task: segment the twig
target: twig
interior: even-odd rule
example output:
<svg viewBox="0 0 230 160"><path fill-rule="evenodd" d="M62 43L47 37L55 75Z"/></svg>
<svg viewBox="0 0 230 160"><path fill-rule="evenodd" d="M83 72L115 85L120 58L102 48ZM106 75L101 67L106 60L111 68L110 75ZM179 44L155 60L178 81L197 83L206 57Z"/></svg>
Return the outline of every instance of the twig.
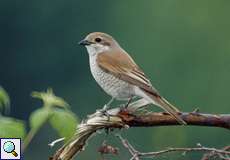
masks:
<svg viewBox="0 0 230 160"><path fill-rule="evenodd" d="M190 152L194 151L205 152L209 152L213 154L218 155L219 158L224 159L230 160L230 159L225 156L230 156L230 152L225 150L222 150L214 148L205 147L198 144L198 147L190 148L169 148L164 150L153 152L140 152L135 149L127 140L123 138L119 135L118 137L121 141L121 142L125 148L127 148L130 153L132 156L132 158L130 159L139 160L140 157L151 158L158 156L160 156L166 153L173 152ZM136 159L133 158L135 157Z"/></svg>
<svg viewBox="0 0 230 160"><path fill-rule="evenodd" d="M61 138L55 140L48 144L51 148L52 147L56 144L60 142L65 140L65 137Z"/></svg>
<svg viewBox="0 0 230 160"><path fill-rule="evenodd" d="M122 136L118 135L117 136L121 141L124 147L128 149L128 150L132 156L133 157L129 160L139 160L139 153L141 152L136 151L132 145L130 145L130 144L126 139L125 140Z"/></svg>
<svg viewBox="0 0 230 160"><path fill-rule="evenodd" d="M70 160L81 151L82 151L87 144L87 142L92 135L98 130L103 129L121 128L136 127L150 127L172 125L180 125L171 115L164 113L155 113L141 114L137 112L144 107L149 103L142 99L130 104L127 110L122 110L119 108L112 109L107 111L106 115L100 111L98 111L92 115L88 116L88 119L84 121L77 127L77 131L75 136L68 142L59 149L51 158L53 160ZM187 126L191 125L202 126L218 127L228 129L230 129L230 115L228 114L219 115L209 114L205 114L194 112L189 113L179 113L177 114L189 125L185 125Z"/></svg>
<svg viewBox="0 0 230 160"><path fill-rule="evenodd" d="M223 160L230 160L230 157L226 157L221 154L214 152L211 152L204 154L201 160L208 160L212 158L213 157L217 156L221 158ZM230 150L230 146L226 146L221 150L225 151L229 151Z"/></svg>

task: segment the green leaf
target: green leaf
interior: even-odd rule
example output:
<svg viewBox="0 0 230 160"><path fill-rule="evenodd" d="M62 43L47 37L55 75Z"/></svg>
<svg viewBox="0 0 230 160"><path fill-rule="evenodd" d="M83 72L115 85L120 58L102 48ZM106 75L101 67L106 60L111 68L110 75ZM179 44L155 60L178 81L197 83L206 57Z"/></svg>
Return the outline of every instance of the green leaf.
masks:
<svg viewBox="0 0 230 160"><path fill-rule="evenodd" d="M78 121L76 115L72 112L67 110L61 109L55 108L57 109L54 109L52 116L51 116L49 121L51 125L58 133L60 137L65 137L66 139L67 140L74 135L76 131L76 127L78 123Z"/></svg>
<svg viewBox="0 0 230 160"><path fill-rule="evenodd" d="M70 105L66 102L65 101L63 98L56 96L51 88L49 88L48 87L47 92L32 92L32 97L39 99L41 99L43 101L44 105L44 107L51 107L58 106L56 107L66 108L66 110L69 106Z"/></svg>
<svg viewBox="0 0 230 160"><path fill-rule="evenodd" d="M5 109L6 111L9 110L10 104L10 99L6 91L0 86L0 111Z"/></svg>
<svg viewBox="0 0 230 160"><path fill-rule="evenodd" d="M32 113L30 116L29 120L30 122L30 126L32 130L36 130L40 128L48 119L51 114L50 115L51 111L49 108L41 108L39 109L38 109L33 112Z"/></svg>
<svg viewBox="0 0 230 160"><path fill-rule="evenodd" d="M13 118L0 116L0 137L7 138L24 138L26 133L25 129L25 125L23 121L19 120Z"/></svg>

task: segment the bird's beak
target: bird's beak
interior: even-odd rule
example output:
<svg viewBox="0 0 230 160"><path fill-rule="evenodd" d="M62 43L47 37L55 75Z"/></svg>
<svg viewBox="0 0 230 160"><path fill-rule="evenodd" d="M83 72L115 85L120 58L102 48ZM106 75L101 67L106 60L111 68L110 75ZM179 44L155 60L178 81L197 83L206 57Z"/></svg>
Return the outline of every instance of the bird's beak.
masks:
<svg viewBox="0 0 230 160"><path fill-rule="evenodd" d="M90 41L84 39L79 42L77 43L80 45L86 46L92 44Z"/></svg>

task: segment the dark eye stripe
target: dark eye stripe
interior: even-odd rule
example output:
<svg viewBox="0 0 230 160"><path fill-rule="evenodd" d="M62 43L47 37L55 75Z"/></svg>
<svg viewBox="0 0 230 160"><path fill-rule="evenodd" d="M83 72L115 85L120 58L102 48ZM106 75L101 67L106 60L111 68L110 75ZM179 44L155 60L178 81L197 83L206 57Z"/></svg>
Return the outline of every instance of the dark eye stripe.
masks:
<svg viewBox="0 0 230 160"><path fill-rule="evenodd" d="M105 42L105 41L101 44L104 44L106 46L110 46L110 43L109 42Z"/></svg>

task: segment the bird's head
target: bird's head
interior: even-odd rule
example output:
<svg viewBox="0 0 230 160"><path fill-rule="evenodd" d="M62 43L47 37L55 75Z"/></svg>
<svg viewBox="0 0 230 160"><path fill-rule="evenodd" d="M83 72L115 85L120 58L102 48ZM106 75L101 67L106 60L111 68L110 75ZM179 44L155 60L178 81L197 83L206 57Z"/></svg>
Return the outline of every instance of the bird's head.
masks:
<svg viewBox="0 0 230 160"><path fill-rule="evenodd" d="M99 32L95 32L88 34L84 39L79 42L79 45L82 45L86 47L88 51L89 55L93 55L107 51L112 50L118 48L119 48L119 44L113 38L113 37L105 33Z"/></svg>

